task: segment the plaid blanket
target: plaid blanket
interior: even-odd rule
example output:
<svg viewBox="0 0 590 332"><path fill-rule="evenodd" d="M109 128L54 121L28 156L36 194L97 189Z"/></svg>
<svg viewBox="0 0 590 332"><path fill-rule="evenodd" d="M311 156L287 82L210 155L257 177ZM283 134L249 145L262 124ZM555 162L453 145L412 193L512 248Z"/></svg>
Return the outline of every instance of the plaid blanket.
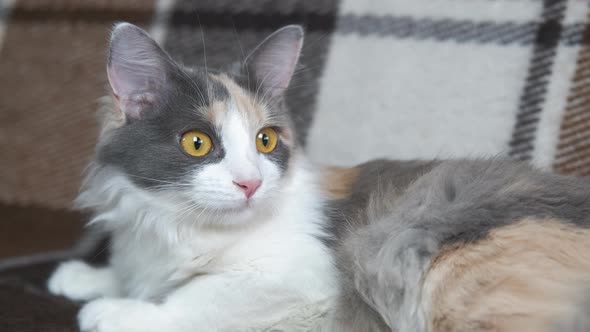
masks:
<svg viewBox="0 0 590 332"><path fill-rule="evenodd" d="M218 68L241 58L276 27L298 22L306 28L306 42L301 60L287 98L303 143L313 161L348 165L379 157L403 159L489 156L506 154L558 172L583 176L590 174L590 3L584 0L242 0L0 0L0 224L0 292L22 292L25 303L57 301L43 294L41 282L54 260L83 252L80 245L71 249L81 231L81 216L67 212L93 151L97 130L94 114L100 97L106 93L104 54L112 22L127 21L146 27L172 56L186 64ZM61 312L51 303L46 311L37 312L37 326L52 326L62 317L61 329L71 325L71 304L64 303ZM12 319L19 315L30 316L29 307L9 306L0 316L0 330L27 330L28 323ZM62 315L44 315L57 309ZM31 268L43 261L43 267Z"/></svg>

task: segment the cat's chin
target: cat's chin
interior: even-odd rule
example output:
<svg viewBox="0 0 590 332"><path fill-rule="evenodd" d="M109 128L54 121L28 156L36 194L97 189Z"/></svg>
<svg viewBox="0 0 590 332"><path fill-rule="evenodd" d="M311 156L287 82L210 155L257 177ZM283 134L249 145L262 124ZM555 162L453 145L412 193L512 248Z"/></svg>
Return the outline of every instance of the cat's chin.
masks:
<svg viewBox="0 0 590 332"><path fill-rule="evenodd" d="M210 199L206 200L201 196L190 195L190 193L183 197L183 204L181 205L177 191L175 199L168 202L166 209L176 214L176 218L183 222L191 224L227 226L234 225L243 225L252 223L267 217L274 209L269 208L268 201L272 199L268 195L247 199L241 199L237 198L233 199L217 200ZM197 206L200 205L200 208L196 208L188 214L184 206ZM209 204L203 204L204 201ZM180 204L181 208L177 208Z"/></svg>
<svg viewBox="0 0 590 332"><path fill-rule="evenodd" d="M237 206L233 207L229 207L221 210L223 214L224 213L230 216L251 216L255 215L258 211L258 205L250 201L245 201L240 203Z"/></svg>
<svg viewBox="0 0 590 332"><path fill-rule="evenodd" d="M220 225L225 225L229 226L234 225L243 225L252 223L263 218L269 213L269 209L266 209L251 201L245 201L244 203L231 207L217 208L216 218L209 221L208 222Z"/></svg>

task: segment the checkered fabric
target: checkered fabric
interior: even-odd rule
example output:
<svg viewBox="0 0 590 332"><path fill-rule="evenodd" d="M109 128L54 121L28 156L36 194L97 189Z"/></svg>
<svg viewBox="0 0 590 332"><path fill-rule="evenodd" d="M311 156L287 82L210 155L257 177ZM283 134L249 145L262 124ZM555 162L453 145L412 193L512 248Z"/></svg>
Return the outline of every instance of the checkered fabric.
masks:
<svg viewBox="0 0 590 332"><path fill-rule="evenodd" d="M82 217L66 212L78 190L83 171L92 155L97 133L95 114L100 97L106 94L105 51L112 23L126 20L146 28L173 57L186 64L218 68L241 59L270 32L286 24L304 24L306 39L302 57L287 98L302 143L313 160L323 163L349 165L379 157L402 159L468 157L506 155L566 174L590 176L590 3L586 0L240 0L0 0L0 294L9 274L16 280L43 280L39 275L27 279L21 272L6 269L24 265L30 271L49 271L26 265L64 257L81 232ZM25 325L1 325L7 321L0 316L0 330L28 331ZM23 290L38 287L24 283ZM33 234L26 242L18 237ZM12 285L7 292L19 292ZM47 316L47 325L56 321Z"/></svg>
<svg viewBox="0 0 590 332"><path fill-rule="evenodd" d="M379 157L404 159L419 158L479 156L505 154L565 173L584 175L590 173L590 129L588 118L588 2L584 0L369 0L302 0L272 1L110 0L75 1L71 0L1 0L0 15L0 201L10 204L39 205L52 208L67 208L76 193L84 168L91 156L96 135L94 115L98 100L105 92L104 54L109 28L114 21L127 20L151 29L157 40L180 62L216 68L241 59L270 32L284 24L301 23L306 27L306 41L302 59L287 99L300 133L299 138L315 161L348 165Z"/></svg>

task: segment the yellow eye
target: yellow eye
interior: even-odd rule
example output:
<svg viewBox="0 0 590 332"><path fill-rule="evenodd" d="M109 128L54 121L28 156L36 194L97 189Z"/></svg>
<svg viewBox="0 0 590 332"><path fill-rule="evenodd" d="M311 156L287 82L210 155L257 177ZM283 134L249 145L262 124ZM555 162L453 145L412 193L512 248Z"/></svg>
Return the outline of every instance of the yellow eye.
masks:
<svg viewBox="0 0 590 332"><path fill-rule="evenodd" d="M189 131L182 135L181 142L182 147L187 153L193 156L199 157L204 156L209 153L212 147L212 142L210 137L206 134L202 132L198 131Z"/></svg>
<svg viewBox="0 0 590 332"><path fill-rule="evenodd" d="M273 151L276 147L278 141L278 137L276 131L272 128L264 128L257 133L256 140L256 146L258 151L264 153L269 153Z"/></svg>

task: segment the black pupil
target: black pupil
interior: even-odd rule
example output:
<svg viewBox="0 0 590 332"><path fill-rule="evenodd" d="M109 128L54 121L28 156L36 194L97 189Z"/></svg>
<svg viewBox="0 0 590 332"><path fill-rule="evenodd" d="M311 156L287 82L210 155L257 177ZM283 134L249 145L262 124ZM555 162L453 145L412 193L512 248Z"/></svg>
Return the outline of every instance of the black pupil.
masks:
<svg viewBox="0 0 590 332"><path fill-rule="evenodd" d="M195 137L193 138L194 144L194 146L196 150L199 150L201 147L203 142L201 138L199 137Z"/></svg>
<svg viewBox="0 0 590 332"><path fill-rule="evenodd" d="M265 147L268 146L269 140L269 136L263 133L262 135L261 133L261 137L262 143Z"/></svg>

